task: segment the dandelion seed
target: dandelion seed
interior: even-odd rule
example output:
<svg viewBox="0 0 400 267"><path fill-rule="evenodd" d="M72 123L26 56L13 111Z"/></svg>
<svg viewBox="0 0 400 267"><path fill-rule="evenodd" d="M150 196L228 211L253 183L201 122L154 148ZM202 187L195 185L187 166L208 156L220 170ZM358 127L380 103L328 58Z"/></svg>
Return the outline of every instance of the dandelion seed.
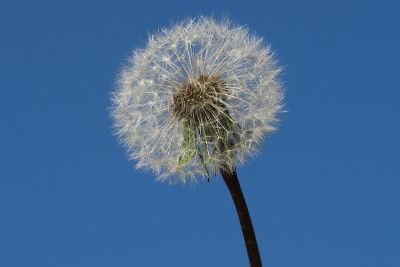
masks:
<svg viewBox="0 0 400 267"><path fill-rule="evenodd" d="M194 180L198 177L211 178L215 166L226 166L230 168L243 162L256 151L264 135L274 130L276 115L281 110L282 90L278 77L280 70L269 47L264 47L261 39L249 33L248 29L233 25L227 21L219 22L209 18L201 17L165 29L150 37L146 48L136 50L129 65L125 67L120 77L119 84L113 99L114 103L112 113L115 120L116 133L128 150L130 155L137 163L136 167L142 167L156 172L160 180L181 181ZM192 141L184 146L184 133L187 126L194 132ZM189 154L194 154L185 161L179 159ZM221 143L225 150L222 157Z"/></svg>

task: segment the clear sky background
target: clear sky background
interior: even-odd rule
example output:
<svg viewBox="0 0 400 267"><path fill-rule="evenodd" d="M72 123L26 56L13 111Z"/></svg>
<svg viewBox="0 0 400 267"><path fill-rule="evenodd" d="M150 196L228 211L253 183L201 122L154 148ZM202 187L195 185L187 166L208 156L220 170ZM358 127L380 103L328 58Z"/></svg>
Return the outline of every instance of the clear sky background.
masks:
<svg viewBox="0 0 400 267"><path fill-rule="evenodd" d="M281 64L286 66L283 78L286 88L286 113L282 114L278 131L266 138L260 154L238 170L252 216L265 266L278 267L381 267L400 267L400 165L399 84L400 59L399 4L394 1L343 0L333 1L208 1L22 1L0 0L0 267L41 266L83 266L247 266L247 257L233 203L220 177L209 183L201 181L194 185L171 185L154 181L153 175L140 171L135 171L125 152L112 135L112 121L109 115L109 96L120 68L134 48L144 47L149 32L191 16L214 14L217 18L227 14L235 23L247 25L271 44L276 51Z"/></svg>

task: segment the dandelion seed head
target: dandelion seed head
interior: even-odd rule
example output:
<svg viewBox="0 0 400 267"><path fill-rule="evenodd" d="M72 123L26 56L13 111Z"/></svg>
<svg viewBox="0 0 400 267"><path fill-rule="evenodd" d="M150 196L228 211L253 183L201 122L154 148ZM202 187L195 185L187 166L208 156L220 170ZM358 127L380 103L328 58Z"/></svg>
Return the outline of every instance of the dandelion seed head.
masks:
<svg viewBox="0 0 400 267"><path fill-rule="evenodd" d="M247 28L233 25L228 21L217 21L211 18L199 17L161 30L150 36L146 48L135 50L126 67L121 71L118 86L113 96L112 115L114 119L116 133L129 152L131 158L136 161L136 167L154 171L160 180L179 181L194 181L198 177L209 177L215 175L216 169L222 166L232 167L238 163L243 163L247 157L256 152L264 136L275 129L277 119L276 115L281 110L283 94L279 76L281 70L268 46L264 46L262 39L250 33Z"/></svg>

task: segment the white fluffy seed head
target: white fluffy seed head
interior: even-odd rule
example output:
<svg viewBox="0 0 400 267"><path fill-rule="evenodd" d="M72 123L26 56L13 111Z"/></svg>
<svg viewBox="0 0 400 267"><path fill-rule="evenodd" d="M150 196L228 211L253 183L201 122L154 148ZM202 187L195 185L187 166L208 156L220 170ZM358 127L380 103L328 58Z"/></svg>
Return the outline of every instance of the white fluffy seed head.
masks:
<svg viewBox="0 0 400 267"><path fill-rule="evenodd" d="M121 72L117 89L113 96L112 115L115 121L116 133L129 152L131 158L137 162L136 167L153 170L161 180L169 180L170 182L194 180L198 177L211 177L216 174L217 168L225 166L232 168L237 163L243 163L246 157L254 153L266 133L273 131L277 120L276 115L281 110L283 94L279 78L280 70L269 47L265 47L261 39L249 33L247 28L232 25L229 21L216 21L211 18L201 17L188 20L150 36L146 48L135 50L128 65Z"/></svg>

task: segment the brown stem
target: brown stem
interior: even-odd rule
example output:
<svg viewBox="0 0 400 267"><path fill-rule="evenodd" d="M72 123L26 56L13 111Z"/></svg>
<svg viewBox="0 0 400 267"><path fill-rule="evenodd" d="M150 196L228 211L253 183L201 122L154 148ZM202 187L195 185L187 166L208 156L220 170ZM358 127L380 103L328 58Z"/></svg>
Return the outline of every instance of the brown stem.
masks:
<svg viewBox="0 0 400 267"><path fill-rule="evenodd" d="M232 169L221 166L220 171L225 183L229 190L232 198L234 202L239 219L245 243L250 264L251 267L262 267L262 264L259 252L256 238L251 219L246 203L244 196L242 192L235 168Z"/></svg>

